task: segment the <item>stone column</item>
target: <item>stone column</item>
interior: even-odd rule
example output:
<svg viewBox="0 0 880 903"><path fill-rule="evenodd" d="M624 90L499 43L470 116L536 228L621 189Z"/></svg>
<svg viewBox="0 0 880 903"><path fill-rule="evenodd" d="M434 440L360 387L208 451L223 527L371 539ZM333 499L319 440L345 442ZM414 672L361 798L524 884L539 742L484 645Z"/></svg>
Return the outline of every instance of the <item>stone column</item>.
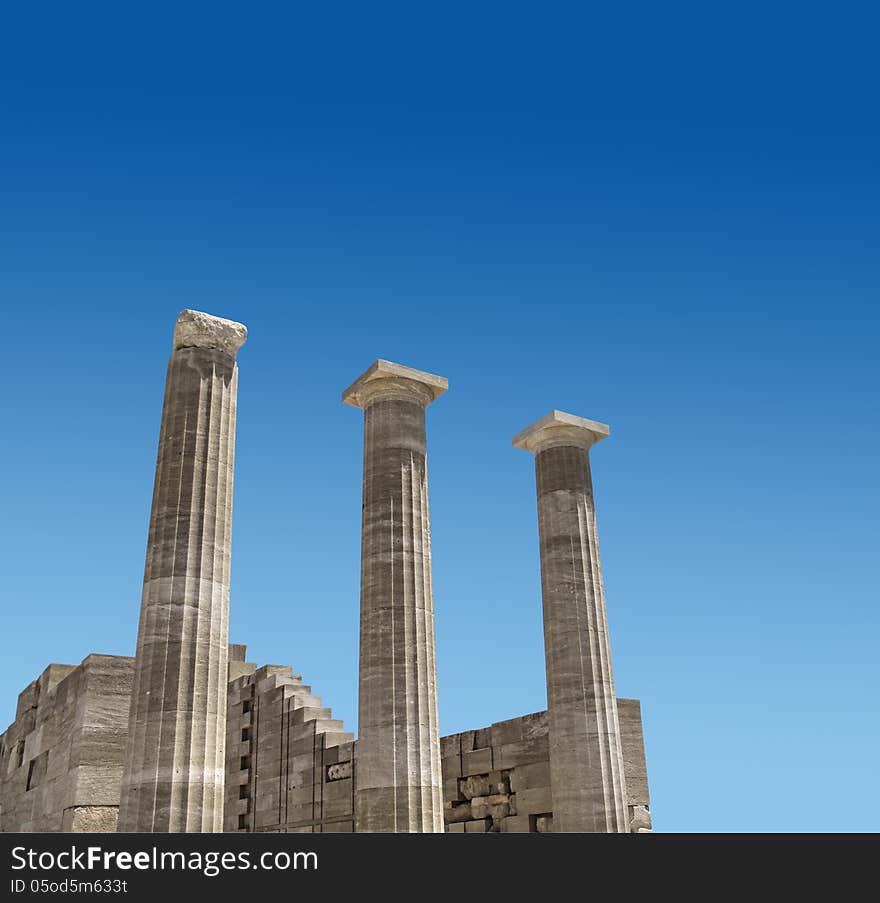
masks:
<svg viewBox="0 0 880 903"><path fill-rule="evenodd" d="M237 382L236 353L248 334L243 325L186 309L178 317L167 375L147 549L127 747L121 794L119 830L126 832L217 832L223 828L230 563Z"/></svg>
<svg viewBox="0 0 880 903"><path fill-rule="evenodd" d="M374 363L343 395L343 403L364 409L364 443L359 690L359 738L357 744L355 806L355 830L361 832L442 832L444 828L437 705L436 671L425 426L425 408L447 389L447 379L381 360Z"/></svg>
<svg viewBox="0 0 880 903"><path fill-rule="evenodd" d="M614 688L589 457L591 446L611 433L607 426L555 410L513 438L513 445L535 454L536 467L550 743L550 760L554 832L624 832L628 830L622 748Z"/></svg>

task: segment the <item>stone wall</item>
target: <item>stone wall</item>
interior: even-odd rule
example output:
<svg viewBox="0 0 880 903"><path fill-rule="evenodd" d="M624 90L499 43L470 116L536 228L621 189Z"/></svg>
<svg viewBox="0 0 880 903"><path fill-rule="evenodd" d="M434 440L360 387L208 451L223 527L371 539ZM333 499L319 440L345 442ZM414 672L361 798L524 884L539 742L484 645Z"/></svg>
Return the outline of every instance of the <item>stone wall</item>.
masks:
<svg viewBox="0 0 880 903"><path fill-rule="evenodd" d="M344 731L342 722L332 718L332 713L290 667L269 665L258 669L252 664L236 660L231 663L227 702L227 747L225 831L308 833L353 831L353 735Z"/></svg>
<svg viewBox="0 0 880 903"><path fill-rule="evenodd" d="M19 695L16 718L0 738L0 831L52 832L63 831L115 831L134 662L132 658L91 654L79 666L52 664Z"/></svg>
<svg viewBox="0 0 880 903"><path fill-rule="evenodd" d="M488 727L441 738L445 825L448 833L540 833L553 831L553 806L551 789L548 715L546 711L492 724ZM650 830L649 802L639 700L617 699L623 744L628 801L633 831Z"/></svg>
<svg viewBox="0 0 880 903"><path fill-rule="evenodd" d="M0 831L115 831L134 662L128 657L90 655L78 666L52 664L20 694L15 721L0 738ZM352 832L357 743L290 666L260 666L245 661L246 646L230 646L227 718L224 832ZM553 827L547 712L540 712L441 738L445 829L448 833L549 832ZM632 831L650 830L649 796L639 700L617 699L629 809Z"/></svg>

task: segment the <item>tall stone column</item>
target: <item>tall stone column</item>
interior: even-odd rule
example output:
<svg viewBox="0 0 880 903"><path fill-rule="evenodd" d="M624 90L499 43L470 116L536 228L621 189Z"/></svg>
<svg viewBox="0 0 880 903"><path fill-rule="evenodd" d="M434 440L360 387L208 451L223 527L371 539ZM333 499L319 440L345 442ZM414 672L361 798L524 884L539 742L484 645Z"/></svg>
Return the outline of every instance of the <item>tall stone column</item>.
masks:
<svg viewBox="0 0 880 903"><path fill-rule="evenodd" d="M364 409L364 443L359 690L359 738L357 744L355 804L355 830L361 832L443 832L442 784L438 724L430 529L427 481L425 408L449 386L446 379L381 360L374 363L343 395L343 403Z"/></svg>
<svg viewBox="0 0 880 903"><path fill-rule="evenodd" d="M513 438L513 445L535 454L537 487L550 742L550 763L554 832L624 832L628 831L623 756L614 687L589 457L590 446L609 435L610 427L555 410Z"/></svg>
<svg viewBox="0 0 880 903"><path fill-rule="evenodd" d="M127 747L120 803L119 832L222 832L225 768L226 690L233 481L237 385L236 353L248 335L244 325L186 309L178 317L167 375L147 549Z"/></svg>

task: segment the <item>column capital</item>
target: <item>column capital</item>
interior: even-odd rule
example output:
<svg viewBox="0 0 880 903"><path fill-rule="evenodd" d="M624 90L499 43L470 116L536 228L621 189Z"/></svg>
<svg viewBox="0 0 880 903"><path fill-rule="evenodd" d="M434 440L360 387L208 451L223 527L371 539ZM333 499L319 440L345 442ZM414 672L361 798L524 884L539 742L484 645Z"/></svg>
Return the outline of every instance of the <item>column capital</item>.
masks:
<svg viewBox="0 0 880 903"><path fill-rule="evenodd" d="M374 401L390 399L416 401L426 407L448 389L448 382L446 378L380 359L373 364L351 385L342 393L342 402L353 407L365 408Z"/></svg>
<svg viewBox="0 0 880 903"><path fill-rule="evenodd" d="M186 309L181 312L176 323L173 341L173 351L188 347L197 347L220 350L235 358L239 348L246 342L247 330L243 324L214 316L200 311Z"/></svg>
<svg viewBox="0 0 880 903"><path fill-rule="evenodd" d="M513 446L536 454L549 448L561 446L574 446L589 450L594 444L610 435L610 429L608 425L556 410L554 410L515 436L512 441Z"/></svg>

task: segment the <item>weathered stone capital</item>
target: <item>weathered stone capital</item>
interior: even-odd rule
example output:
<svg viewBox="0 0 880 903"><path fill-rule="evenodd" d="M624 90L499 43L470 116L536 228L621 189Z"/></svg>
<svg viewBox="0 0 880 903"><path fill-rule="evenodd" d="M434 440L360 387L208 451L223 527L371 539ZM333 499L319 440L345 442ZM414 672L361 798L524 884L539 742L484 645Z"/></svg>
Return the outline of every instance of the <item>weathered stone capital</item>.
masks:
<svg viewBox="0 0 880 903"><path fill-rule="evenodd" d="M374 402L380 400L401 400L414 401L426 407L448 389L448 379L380 359L373 364L350 386L342 394L343 403L354 407L365 408Z"/></svg>
<svg viewBox="0 0 880 903"><path fill-rule="evenodd" d="M589 420L556 410L554 410L518 434L513 439L513 446L536 454L549 448L563 446L573 446L589 450L594 444L610 435L610 429L608 425Z"/></svg>
<svg viewBox="0 0 880 903"><path fill-rule="evenodd" d="M186 309L180 313L174 330L173 351L189 347L198 347L219 350L235 357L239 348L246 342L247 330L245 326L237 322L213 316L203 312Z"/></svg>

